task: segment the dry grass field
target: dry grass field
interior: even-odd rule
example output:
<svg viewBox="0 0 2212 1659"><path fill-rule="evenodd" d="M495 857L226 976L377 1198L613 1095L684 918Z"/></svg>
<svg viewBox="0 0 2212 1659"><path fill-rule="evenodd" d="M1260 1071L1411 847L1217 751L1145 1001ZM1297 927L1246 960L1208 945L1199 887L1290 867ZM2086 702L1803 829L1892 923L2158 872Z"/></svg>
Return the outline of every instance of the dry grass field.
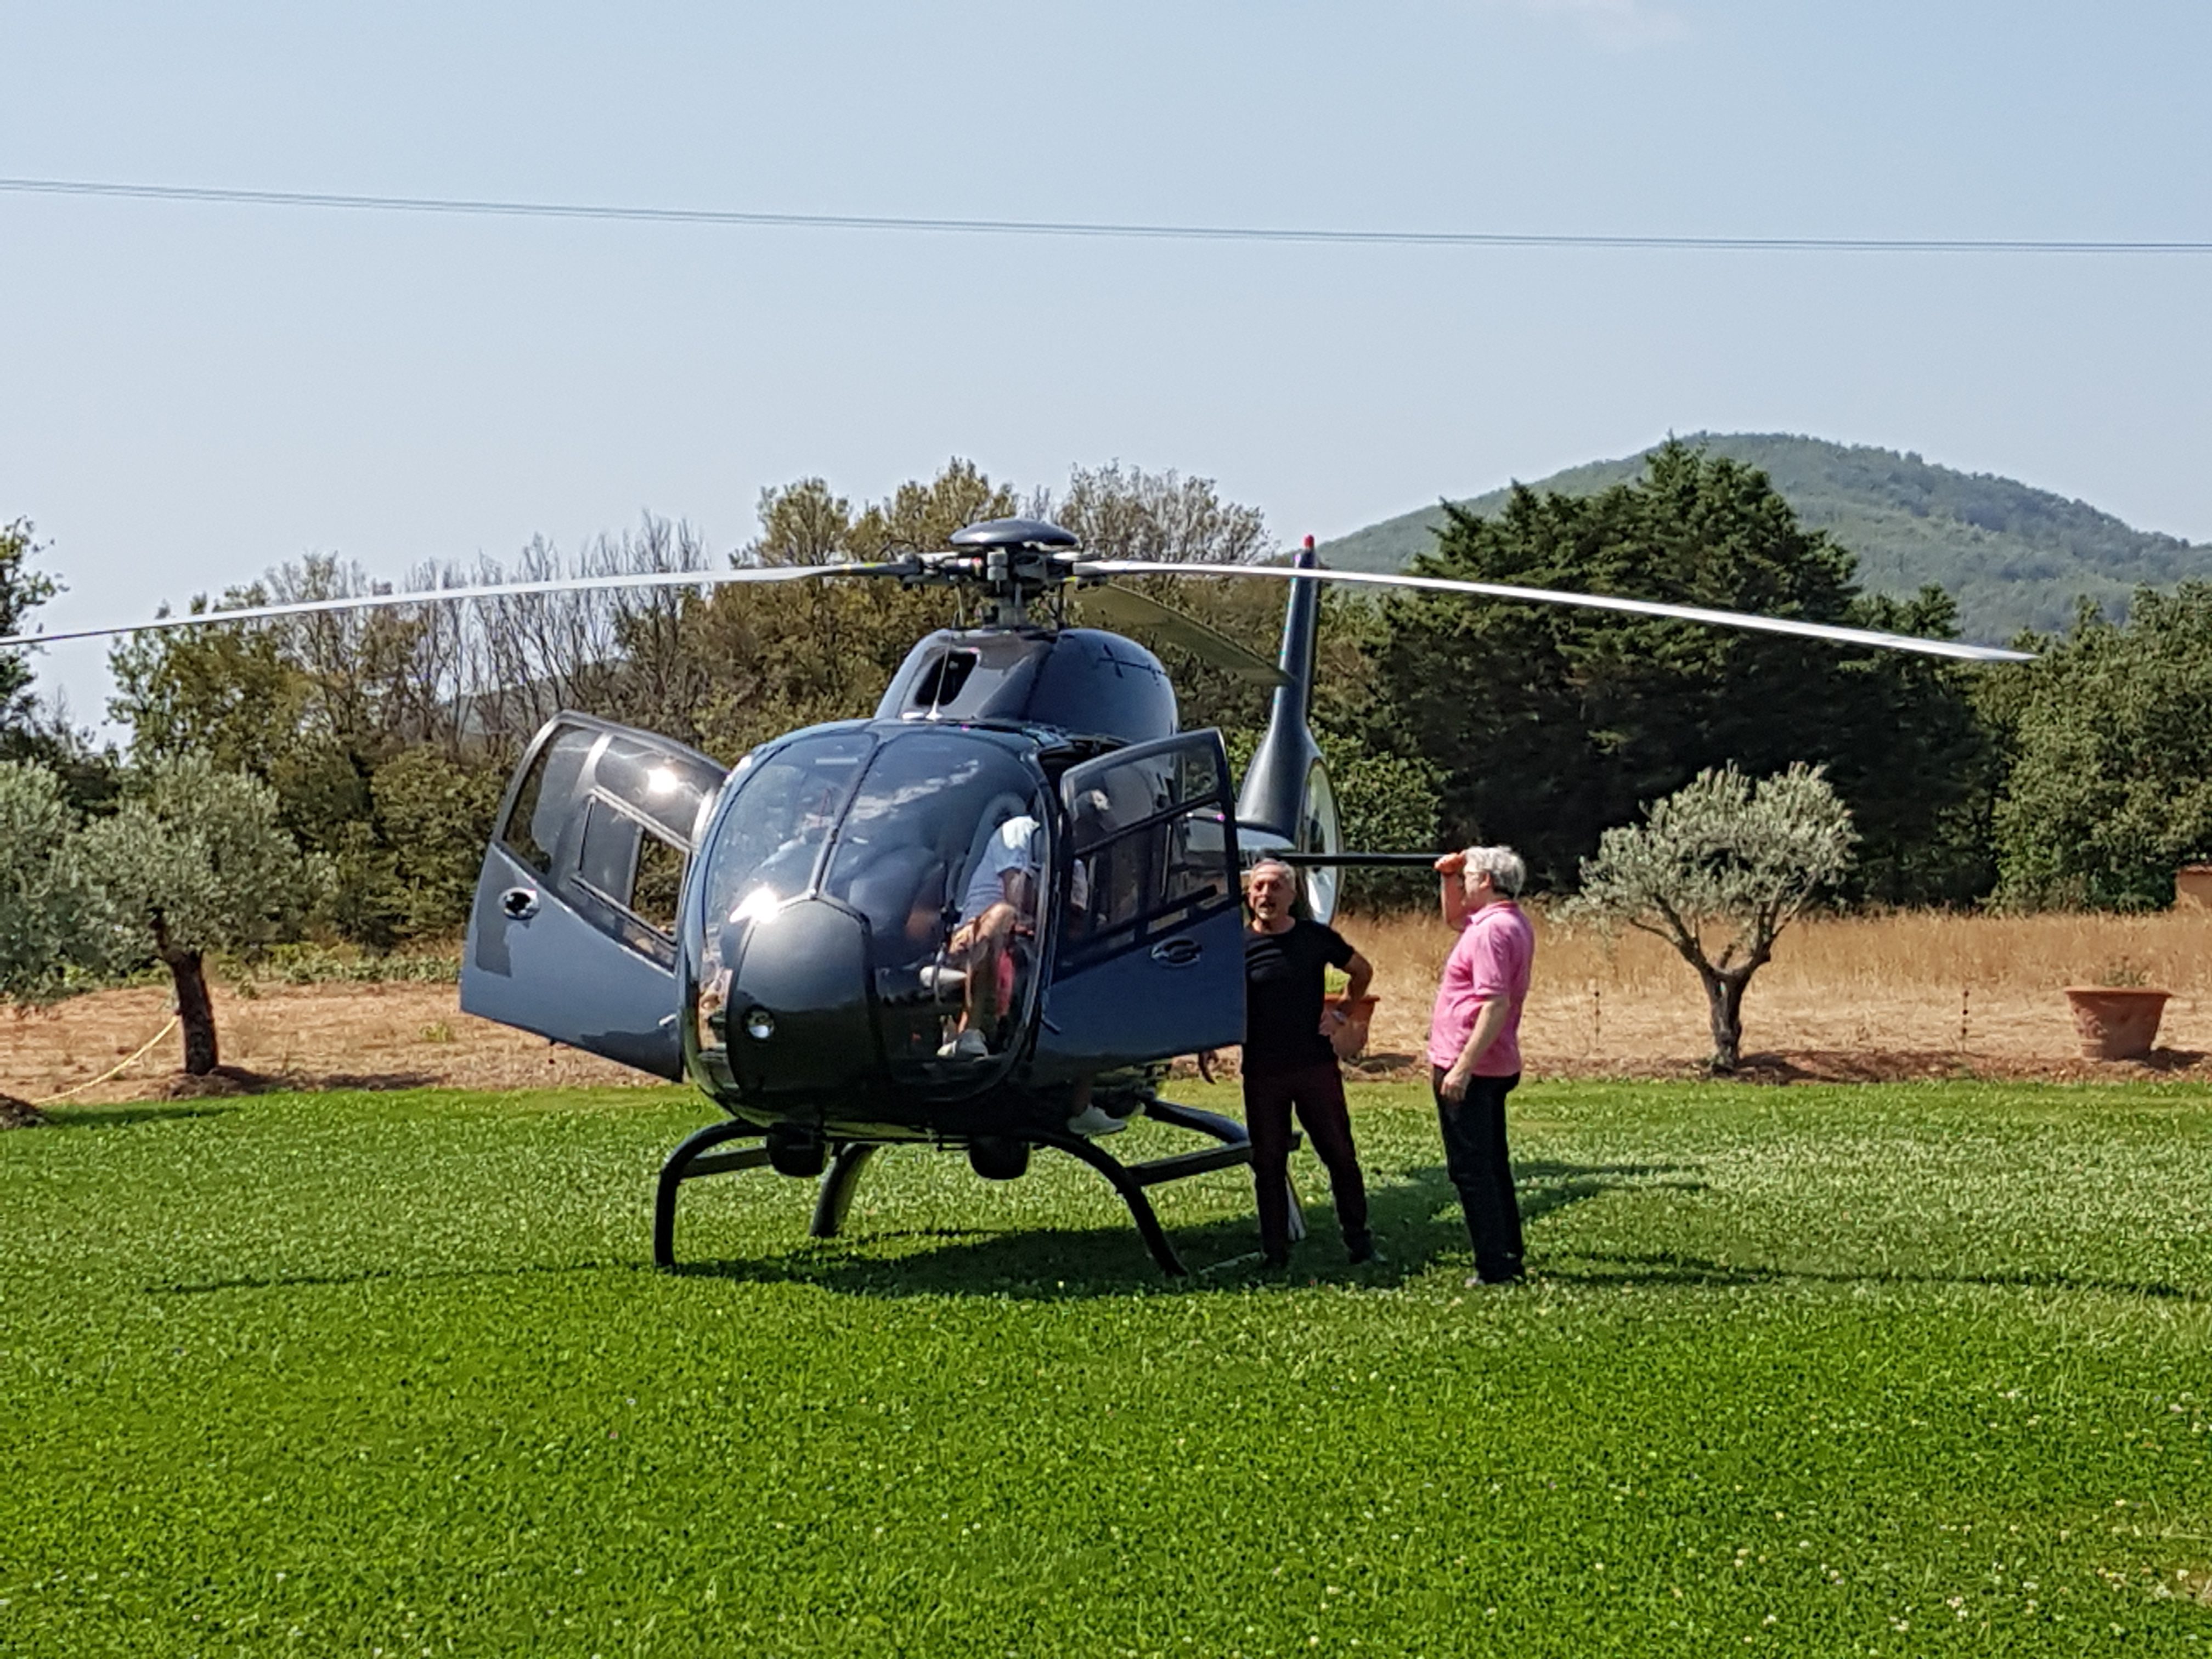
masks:
<svg viewBox="0 0 2212 1659"><path fill-rule="evenodd" d="M1915 913L1806 921L1787 933L1747 997L1745 1048L1752 1075L1775 1079L1893 1079L1966 1073L1995 1077L2212 1076L2212 913L2190 909L2152 915L2003 917ZM394 982L215 988L226 1064L297 1086L447 1086L499 1090L647 1081L616 1066L459 1014L452 985ZM1664 1076L1693 1073L1709 1049L1703 998L1692 971L1657 939L1631 932L1613 941L1548 924L1540 914L1538 965L1522 1041L1531 1076ZM165 988L140 987L89 994L45 1011L0 1015L0 1092L37 1101L70 1090L84 1103L143 1098L171 1090L179 1047L173 1035L118 1078L84 1088L140 1047L168 1018ZM1434 917L1352 918L1341 927L1377 963L1381 1000L1364 1066L1373 1075L1418 1070L1434 975L1451 939ZM2094 1064L2078 1060L2062 988L2127 975L2173 992L2150 1066Z"/></svg>
<svg viewBox="0 0 2212 1659"><path fill-rule="evenodd" d="M1786 933L1746 995L1744 1052L1759 1074L1839 1079L1977 1073L1996 1076L2098 1076L2148 1070L2186 1074L2205 1066L2212 1040L2212 912L2192 908L2135 916L2063 915L2009 916L1915 912L1804 921ZM1639 1075L1692 1069L1710 1050L1705 1000L1693 971L1660 939L1631 930L1614 939L1550 924L1538 914L1538 955L1522 1046L1533 1074ZM1377 964L1378 1006L1369 1054L1378 1066L1420 1054L1435 975L1453 937L1437 918L1401 916L1341 924ZM2150 1068L2080 1061L2063 993L2064 987L2128 980L2172 991Z"/></svg>

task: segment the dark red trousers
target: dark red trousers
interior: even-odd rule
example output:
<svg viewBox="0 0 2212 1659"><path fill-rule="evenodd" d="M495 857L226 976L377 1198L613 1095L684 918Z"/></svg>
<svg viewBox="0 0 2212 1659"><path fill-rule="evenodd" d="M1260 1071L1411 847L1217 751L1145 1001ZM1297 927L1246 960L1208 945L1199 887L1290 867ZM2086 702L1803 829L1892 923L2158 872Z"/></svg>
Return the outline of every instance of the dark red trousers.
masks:
<svg viewBox="0 0 2212 1659"><path fill-rule="evenodd" d="M1329 1174L1338 1222L1347 1247L1356 1249L1368 1240L1368 1205L1339 1068L1334 1060L1284 1072L1245 1076L1243 1081L1246 1122L1251 1142L1257 1211L1263 1251L1271 1260L1285 1256L1290 1247L1288 1170L1293 1114Z"/></svg>

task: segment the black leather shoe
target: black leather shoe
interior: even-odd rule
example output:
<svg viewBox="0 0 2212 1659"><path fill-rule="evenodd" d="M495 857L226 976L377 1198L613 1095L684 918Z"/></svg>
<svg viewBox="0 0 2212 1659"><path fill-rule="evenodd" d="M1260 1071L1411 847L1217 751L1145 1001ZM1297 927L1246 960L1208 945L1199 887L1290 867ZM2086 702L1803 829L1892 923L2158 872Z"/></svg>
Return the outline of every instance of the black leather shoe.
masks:
<svg viewBox="0 0 2212 1659"><path fill-rule="evenodd" d="M1347 1256L1350 1263L1354 1266L1380 1261L1385 1259L1378 1249L1371 1236L1362 1235L1355 1238L1346 1240Z"/></svg>

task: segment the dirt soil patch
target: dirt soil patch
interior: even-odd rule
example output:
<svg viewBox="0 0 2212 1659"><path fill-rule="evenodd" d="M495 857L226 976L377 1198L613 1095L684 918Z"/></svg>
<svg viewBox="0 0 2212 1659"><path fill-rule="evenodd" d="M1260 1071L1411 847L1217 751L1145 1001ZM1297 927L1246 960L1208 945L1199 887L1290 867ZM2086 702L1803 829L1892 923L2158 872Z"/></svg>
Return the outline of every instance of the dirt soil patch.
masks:
<svg viewBox="0 0 2212 1659"><path fill-rule="evenodd" d="M1913 913L1808 922L1785 934L1775 962L1753 981L1746 1006L1746 1079L1780 1084L1979 1077L2068 1081L2212 1078L2212 913L2182 910L2153 916L2010 918ZM87 1103L282 1087L317 1089L446 1086L491 1090L654 1083L656 1079L459 1012L453 984L392 981L213 988L225 1072L214 1080L179 1080L180 1040L173 1033L118 1076L95 1082L161 1030L171 1013L166 986L106 991L0 1018L0 1092L39 1107L57 1096ZM1612 942L1553 927L1539 913L1539 957L1522 1041L1530 1077L1691 1078L1703 1075L1710 1042L1702 995L1692 971L1656 940L1633 934ZM1430 997L1451 937L1434 918L1351 918L1339 927L1376 963L1380 1004L1357 1076L1421 1079ZM2144 977L2170 991L2156 1050L2146 1061L2108 1063L2080 1059L2063 988L2118 974Z"/></svg>
<svg viewBox="0 0 2212 1659"><path fill-rule="evenodd" d="M44 1009L0 1017L0 1090L37 1103L74 1089L65 1103L93 1103L287 1088L324 1089L449 1086L489 1090L658 1083L659 1079L459 1012L456 987L448 983L333 983L261 988L250 998L228 985L212 987L223 1066L215 1079L190 1080L180 1074L181 1038L173 1033L121 1076L84 1087L144 1044L170 1018L171 1000L166 987L138 987L89 994Z"/></svg>

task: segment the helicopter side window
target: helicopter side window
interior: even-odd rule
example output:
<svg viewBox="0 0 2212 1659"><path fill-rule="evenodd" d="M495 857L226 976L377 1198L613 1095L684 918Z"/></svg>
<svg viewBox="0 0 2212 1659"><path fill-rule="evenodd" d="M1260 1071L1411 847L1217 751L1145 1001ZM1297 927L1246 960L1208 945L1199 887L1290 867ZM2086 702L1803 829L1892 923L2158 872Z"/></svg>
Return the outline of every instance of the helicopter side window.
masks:
<svg viewBox="0 0 2212 1659"><path fill-rule="evenodd" d="M672 763L666 755L636 738L617 732L610 735L593 770L596 787L636 810L680 848L696 845L702 814L717 795L721 780L706 778L693 769Z"/></svg>
<svg viewBox="0 0 2212 1659"><path fill-rule="evenodd" d="M502 828L502 844L515 859L544 878L551 871L560 835L571 813L574 790L599 732L587 727L563 726L532 760Z"/></svg>
<svg viewBox="0 0 2212 1659"><path fill-rule="evenodd" d="M584 807L584 835L576 856L576 878L610 904L618 905L664 939L676 938L676 895L684 884L684 848L597 794Z"/></svg>
<svg viewBox="0 0 2212 1659"><path fill-rule="evenodd" d="M956 649L942 652L917 678L909 701L910 709L927 712L956 699L978 665L979 653L974 649Z"/></svg>
<svg viewBox="0 0 2212 1659"><path fill-rule="evenodd" d="M1070 967L1182 923L1206 908L1232 902L1235 886L1227 852L1226 784L1209 749L1182 744L1090 770L1081 787L1070 792L1075 872L1086 878L1091 902L1083 909L1071 908L1067 934Z"/></svg>

